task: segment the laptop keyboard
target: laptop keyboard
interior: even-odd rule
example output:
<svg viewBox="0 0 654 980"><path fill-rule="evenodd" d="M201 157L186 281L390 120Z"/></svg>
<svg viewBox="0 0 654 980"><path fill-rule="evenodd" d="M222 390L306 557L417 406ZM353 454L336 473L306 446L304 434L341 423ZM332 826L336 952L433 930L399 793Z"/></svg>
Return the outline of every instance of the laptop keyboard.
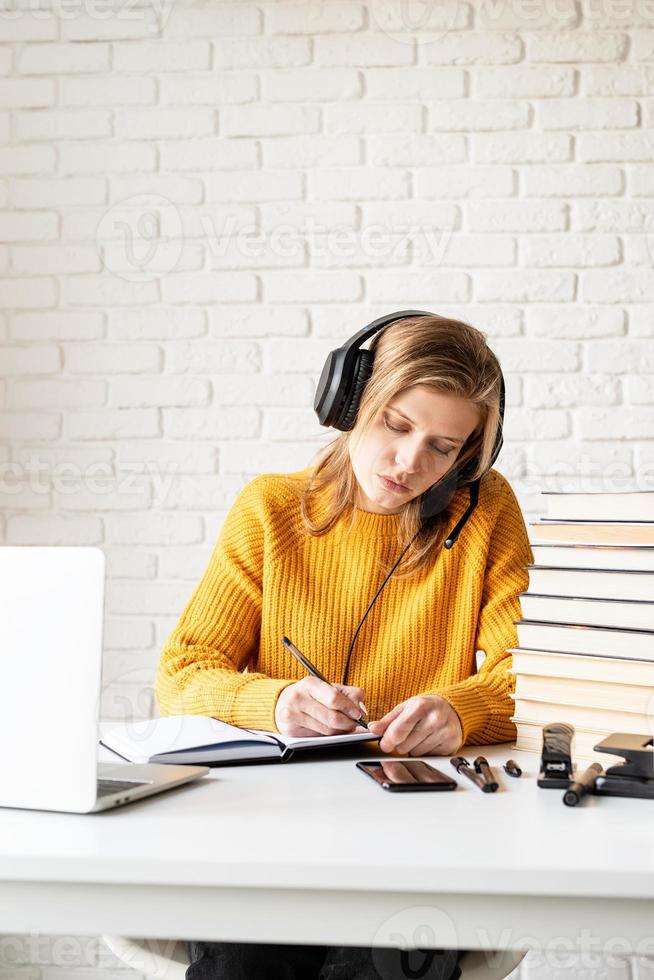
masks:
<svg viewBox="0 0 654 980"><path fill-rule="evenodd" d="M151 785L151 781L122 780L111 778L103 778L97 780L97 797L99 798L115 792L119 792L144 786Z"/></svg>

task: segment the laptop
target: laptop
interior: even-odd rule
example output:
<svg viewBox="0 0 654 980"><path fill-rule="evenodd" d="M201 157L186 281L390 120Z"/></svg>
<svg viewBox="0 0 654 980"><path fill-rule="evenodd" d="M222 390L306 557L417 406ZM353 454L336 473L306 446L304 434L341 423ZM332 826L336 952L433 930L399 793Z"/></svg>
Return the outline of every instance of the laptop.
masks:
<svg viewBox="0 0 654 980"><path fill-rule="evenodd" d="M106 558L102 549L92 546L0 546L0 741L3 756L0 783L0 806L87 814L102 811L196 780L210 772L207 766L155 764L97 763L102 671L103 625Z"/></svg>

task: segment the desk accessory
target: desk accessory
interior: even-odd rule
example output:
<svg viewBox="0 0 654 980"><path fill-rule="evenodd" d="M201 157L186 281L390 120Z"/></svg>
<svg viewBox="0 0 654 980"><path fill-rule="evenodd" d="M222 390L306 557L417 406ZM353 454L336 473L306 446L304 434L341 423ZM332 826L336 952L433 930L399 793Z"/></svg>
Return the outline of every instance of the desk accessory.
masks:
<svg viewBox="0 0 654 980"><path fill-rule="evenodd" d="M625 761L607 768L603 775L599 776L593 788L596 795L621 796L648 799L654 799L654 740L651 735L644 735L625 733L613 733L596 745L594 750L624 757Z"/></svg>
<svg viewBox="0 0 654 980"><path fill-rule="evenodd" d="M509 775L515 778L519 778L522 774L522 770L518 764L514 760L510 759L503 766L504 771Z"/></svg>
<svg viewBox="0 0 654 980"><path fill-rule="evenodd" d="M475 771L483 777L485 785L489 787L489 791L495 792L498 789L499 785L495 778L492 770L486 758L482 756L478 756L474 761L473 764Z"/></svg>
<svg viewBox="0 0 654 980"><path fill-rule="evenodd" d="M487 793L493 791L490 785L481 774L471 767L467 759L461 756L457 756L450 759L451 763L459 774L463 774L479 787L482 791Z"/></svg>
<svg viewBox="0 0 654 980"><path fill-rule="evenodd" d="M588 793L593 793L598 776L603 772L603 767L598 763L592 763L582 774L577 776L571 781L569 786L563 795L563 801L566 806L576 806L583 798Z"/></svg>
<svg viewBox="0 0 654 980"><path fill-rule="evenodd" d="M567 789L571 782L575 769L571 755L571 745L574 734L573 726L563 723L551 723L543 727L543 740L541 762L541 770L536 784L542 788Z"/></svg>

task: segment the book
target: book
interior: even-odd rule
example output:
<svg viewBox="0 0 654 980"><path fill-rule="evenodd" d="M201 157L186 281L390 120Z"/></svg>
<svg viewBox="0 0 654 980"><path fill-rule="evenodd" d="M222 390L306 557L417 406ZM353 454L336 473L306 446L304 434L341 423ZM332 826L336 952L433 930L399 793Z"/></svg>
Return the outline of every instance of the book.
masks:
<svg viewBox="0 0 654 980"><path fill-rule="evenodd" d="M595 761L600 763L605 768L623 762L624 758L605 753L596 752L593 747L613 732L595 731L576 727L572 742L571 750L572 758L580 771L579 762L582 762L581 769L585 768L584 763ZM517 728L516 748L542 754L542 725L522 719L514 715L512 719Z"/></svg>
<svg viewBox="0 0 654 980"><path fill-rule="evenodd" d="M649 728L654 727L654 690L648 686L573 679L520 674L516 676L515 697L522 700L553 702L558 704L571 706L582 705L586 708L600 709L603 713L607 710L635 712L645 716L651 715Z"/></svg>
<svg viewBox="0 0 654 980"><path fill-rule="evenodd" d="M514 701L514 714L520 718L542 726L554 722L564 722L575 727L601 731L606 734L617 732L647 733L652 738L652 714L636 711L622 711L591 707L584 705L561 704L554 701L544 701L517 697L515 694L510 694Z"/></svg>
<svg viewBox="0 0 654 980"><path fill-rule="evenodd" d="M545 677L568 678L578 680L600 681L606 683L646 685L654 692L654 662L633 659L601 657L585 654L513 648L508 651L513 659L509 673Z"/></svg>
<svg viewBox="0 0 654 980"><path fill-rule="evenodd" d="M559 520L584 520L593 519L599 521L654 522L654 491L644 490L610 491L599 489L594 489L581 492L545 490L541 492L545 498L547 518Z"/></svg>
<svg viewBox="0 0 654 980"><path fill-rule="evenodd" d="M293 737L254 729L250 730L231 725L208 715L174 715L159 718L122 723L111 728L100 738L100 743L127 761L134 763L206 764L217 763L226 764L253 761L289 761L296 753L372 740L379 741L380 737L366 731L327 736Z"/></svg>
<svg viewBox="0 0 654 980"><path fill-rule="evenodd" d="M549 595L606 599L640 600L654 602L654 573L648 571L576 568L564 568L541 566L530 564L526 566L529 573L529 592Z"/></svg>
<svg viewBox="0 0 654 980"><path fill-rule="evenodd" d="M561 543L548 541L538 543L531 541L531 549L535 566L583 569L609 569L623 571L641 571L654 572L654 545L613 545Z"/></svg>
<svg viewBox="0 0 654 980"><path fill-rule="evenodd" d="M520 649L543 649L559 652L581 653L596 656L605 656L654 661L654 630L632 629L575 624L575 625L522 619L515 622Z"/></svg>
<svg viewBox="0 0 654 980"><path fill-rule="evenodd" d="M550 542L581 544L636 546L654 546L654 523L609 521L603 522L581 520L575 521L563 521L541 518L541 520L528 523L528 534L532 542Z"/></svg>
<svg viewBox="0 0 654 980"><path fill-rule="evenodd" d="M654 602L635 600L629 600L577 597L562 595L544 595L528 592L519 594L522 614L526 619L537 620L550 623L614 627L632 629L654 629Z"/></svg>

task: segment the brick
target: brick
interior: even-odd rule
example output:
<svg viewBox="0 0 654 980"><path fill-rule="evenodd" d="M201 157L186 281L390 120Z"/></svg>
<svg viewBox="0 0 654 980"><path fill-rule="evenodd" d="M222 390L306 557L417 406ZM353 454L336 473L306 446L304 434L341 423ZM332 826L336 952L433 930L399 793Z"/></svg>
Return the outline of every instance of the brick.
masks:
<svg viewBox="0 0 654 980"><path fill-rule="evenodd" d="M159 435L159 425L157 408L146 408L144 409L107 409L99 411L89 411L67 414L66 419L67 437L73 439L114 439L155 437ZM74 382L78 387L80 382Z"/></svg>
<svg viewBox="0 0 654 980"><path fill-rule="evenodd" d="M376 137L372 135L367 141L369 162L377 166L400 165L411 167L434 165L440 163L458 163L466 160L466 144L464 136L457 134L450 135L432 134L408 134L396 136L390 135Z"/></svg>
<svg viewBox="0 0 654 980"><path fill-rule="evenodd" d="M8 391L8 405L13 408L42 408L46 409L61 408L90 408L102 405L106 397L106 382L99 380L43 380L37 381L16 381Z"/></svg>
<svg viewBox="0 0 654 980"><path fill-rule="evenodd" d="M574 95L574 68L562 67L521 66L504 66L500 68L484 67L470 68L471 88L474 95L485 99L498 98L514 99L519 98L543 98Z"/></svg>
<svg viewBox="0 0 654 980"><path fill-rule="evenodd" d="M433 297L438 295L439 303L450 302L462 302L468 300L471 294L471 278L463 271L432 272L426 277L424 270L408 269L400 272L385 270L379 272L373 271L366 274L367 293L376 297L376 301L398 302L407 303L407 308L411 308L415 302L433 302Z"/></svg>
<svg viewBox="0 0 654 980"><path fill-rule="evenodd" d="M71 43L67 44L54 43L24 44L17 53L16 71L24 75L46 75L82 73L110 72L110 45L97 42L88 46Z"/></svg>
<svg viewBox="0 0 654 980"><path fill-rule="evenodd" d="M154 308L149 307L143 310L131 310L109 311L109 333L113 340L157 340L182 339L202 336L207 332L205 311L197 309Z"/></svg>
<svg viewBox="0 0 654 980"><path fill-rule="evenodd" d="M136 582L115 581L109 582L106 592L106 609L108 615L119 614L129 614L150 615L162 613L169 613L171 609L177 608L181 611L188 599L188 587L186 583Z"/></svg>
<svg viewBox="0 0 654 980"><path fill-rule="evenodd" d="M159 565L160 573L163 580L170 579L180 579L197 583L202 576L209 562L210 556L210 550L206 544L201 546L176 548L174 552L167 550L162 552Z"/></svg>
<svg viewBox="0 0 654 980"><path fill-rule="evenodd" d="M162 40L147 42L143 41L136 44L118 42L112 45L114 72L138 72L141 77L147 72L183 72L209 70L211 63L211 46L209 42L185 40L177 42Z"/></svg>
<svg viewBox="0 0 654 980"><path fill-rule="evenodd" d="M643 161L650 161L654 152L654 134L647 132L630 132L617 134L607 133L584 133L577 137L578 156L580 160L589 162L600 161L638 162Z"/></svg>
<svg viewBox="0 0 654 980"><path fill-rule="evenodd" d="M598 197L621 194L624 188L623 172L619 167L599 164L583 165L570 164L557 166L541 165L532 165L524 168L521 175L527 197L536 196L561 196L565 197L590 196Z"/></svg>
<svg viewBox="0 0 654 980"><path fill-rule="evenodd" d="M572 339L590 339L608 336L621 335L625 334L625 311L618 308L602 306L595 307L576 304L571 307L567 305L559 307L550 303L542 305L530 304L525 313L526 321L525 325L527 336Z"/></svg>
<svg viewBox="0 0 654 980"><path fill-rule="evenodd" d="M202 171L209 174L216 169L227 170L254 169L258 162L256 144L244 140L232 141L218 137L201 139L191 139L182 141L162 142L160 148L160 164L163 171L175 171L180 170L185 172Z"/></svg>
<svg viewBox="0 0 654 980"><path fill-rule="evenodd" d="M519 199L504 201L470 201L467 207L469 228L473 231L493 231L499 228L506 232L515 231L533 232L563 230L567 229L567 219L568 205L560 202Z"/></svg>
<svg viewBox="0 0 654 980"><path fill-rule="evenodd" d="M299 442L289 445L264 445L257 443L255 452L252 443L240 446L230 444L226 446L221 461L221 471L225 473L244 474L251 476L257 475L261 470L277 472L291 472L303 468L307 462L307 456L311 456L318 451L323 441L314 440L313 442Z"/></svg>
<svg viewBox="0 0 654 980"><path fill-rule="evenodd" d="M3 411L0 415L0 437L4 440L19 441L50 440L58 438L61 432L61 416L54 412L49 414L43 413L15 412Z"/></svg>
<svg viewBox="0 0 654 980"><path fill-rule="evenodd" d="M544 163L565 162L572 159L572 139L570 135L561 133L512 132L490 134L482 133L471 135L471 160L476 163Z"/></svg>
<svg viewBox="0 0 654 980"><path fill-rule="evenodd" d="M140 545L160 545L164 546L196 543L204 541L204 532L202 519L196 515L184 514L169 514L159 512L139 514L136 518L126 514L106 517L107 539L111 544Z"/></svg>
<svg viewBox="0 0 654 980"><path fill-rule="evenodd" d="M51 110L38 110L16 114L16 129L17 139L24 141L43 141L69 139L91 139L108 137L112 135L111 113L107 112L75 110Z"/></svg>
<svg viewBox="0 0 654 980"><path fill-rule="evenodd" d="M165 28L166 33L171 32L176 36L187 38L205 37L210 38L255 35L260 33L262 28L262 14L256 8L245 5L231 4L223 6L219 5L194 8L174 5L170 10Z"/></svg>
<svg viewBox="0 0 654 980"><path fill-rule="evenodd" d="M8 517L5 539L5 544L34 545L97 545L103 542L103 527L101 518L89 516L71 516L58 514L38 515L25 514Z"/></svg>
<svg viewBox="0 0 654 980"><path fill-rule="evenodd" d="M167 438L187 440L228 440L232 438L254 438L259 435L259 409L245 406L236 408L225 406L219 410L210 412L203 409L183 408L174 412L163 411L163 425L164 433Z"/></svg>
<svg viewBox="0 0 654 980"><path fill-rule="evenodd" d="M10 242L54 240L58 235L58 217L56 213L51 211L31 212L6 211L0 213L0 239Z"/></svg>
<svg viewBox="0 0 654 980"><path fill-rule="evenodd" d="M582 439L593 441L600 439L611 439L631 441L641 439L649 439L654 428L654 408L650 409L643 407L634 408L619 406L611 406L610 408L590 407L582 407L577 410L578 431Z"/></svg>
<svg viewBox="0 0 654 980"><path fill-rule="evenodd" d="M385 102L375 103L369 102L364 104L337 104L327 105L324 110L324 128L327 133L364 133L387 132L421 132L424 107L410 103L389 105Z"/></svg>
<svg viewBox="0 0 654 980"><path fill-rule="evenodd" d="M515 171L507 166L477 166L470 164L464 167L445 165L438 167L425 167L414 170L415 193L418 198L423 199L427 198L504 197L516 195L517 183Z"/></svg>
<svg viewBox="0 0 654 980"><path fill-rule="evenodd" d="M572 267L605 266L618 264L623 258L619 239L615 236L607 235L576 235L568 233L564 235L538 236L526 236L520 243L521 264L531 267Z"/></svg>
<svg viewBox="0 0 654 980"><path fill-rule="evenodd" d="M634 61L646 61L654 59L654 30L642 30L634 33L631 42L631 56Z"/></svg>
<svg viewBox="0 0 654 980"><path fill-rule="evenodd" d="M254 170L250 171L241 170L237 172L224 172L214 176L209 175L205 182L207 202L218 201L253 202L274 200L301 199L303 190L302 175L296 172L270 173Z"/></svg>
<svg viewBox="0 0 654 980"><path fill-rule="evenodd" d="M621 64L606 66L583 66L580 75L580 83L582 94L592 96L648 96L654 88L654 68L646 65L637 65ZM633 38L633 44L637 44L637 39Z"/></svg>
<svg viewBox="0 0 654 980"><path fill-rule="evenodd" d="M28 42L33 41L52 41L58 37L58 22L56 17L36 17L28 16L24 9L18 16L2 17L0 21L0 43ZM16 8L7 7L11 11L16 11Z"/></svg>
<svg viewBox="0 0 654 980"><path fill-rule="evenodd" d="M0 79L0 107L5 107L13 109L53 106L56 98L56 90L54 81L47 79L13 78L15 79Z"/></svg>
<svg viewBox="0 0 654 980"><path fill-rule="evenodd" d="M115 305L135 305L151 303L157 299L157 284L153 282L129 282L118 276L104 272L96 275L78 276L68 276L64 281L63 285L66 303L73 305L98 306Z"/></svg>
<svg viewBox="0 0 654 980"><path fill-rule="evenodd" d="M248 407L261 406L296 406L306 404L313 396L311 379L290 375L273 376L262 374L224 374L214 384L214 404L220 406L244 406ZM167 416L164 409L164 421Z"/></svg>
<svg viewBox="0 0 654 980"><path fill-rule="evenodd" d="M166 348L166 371L174 373L191 373L194 377L203 373L243 372L257 372L261 366L261 346L251 341L232 340L219 343L215 342L194 341L189 343L169 343Z"/></svg>
<svg viewBox="0 0 654 980"><path fill-rule="evenodd" d="M162 439L157 439L156 444L147 439L132 441L122 440L115 451L117 472L153 472L152 459L148 457L156 450L156 465L155 472L170 473L214 473L217 469L219 450L213 445L166 442ZM200 382L198 386L199 391L206 382ZM206 418L209 413L205 412L197 415L204 414Z"/></svg>
<svg viewBox="0 0 654 980"><path fill-rule="evenodd" d="M540 102L536 109L538 125L544 129L591 129L595 130L606 129L610 130L634 127L639 124L638 104L635 100L617 99L586 99L582 100L571 98L569 99L556 99Z"/></svg>
<svg viewBox="0 0 654 980"><path fill-rule="evenodd" d="M13 314L10 326L10 335L13 340L35 340L39 341L50 340L90 340L100 338L104 332L102 313L85 311L83 312L67 311L65 312Z"/></svg>
<svg viewBox="0 0 654 980"><path fill-rule="evenodd" d="M154 171L156 167L156 148L149 143L124 142L114 143L105 143L101 141L83 142L72 142L62 143L58 149L59 157L59 169L62 174L127 172Z"/></svg>
<svg viewBox="0 0 654 980"><path fill-rule="evenodd" d="M337 4L304 3L299 6L292 3L279 3L265 8L265 32L271 34L308 34L313 35L357 31L364 25L364 4L342 2Z"/></svg>
<svg viewBox="0 0 654 980"><path fill-rule="evenodd" d="M511 3L495 3L481 4L477 12L476 26L483 30L515 30L523 32L551 30L556 31L567 31L580 25L580 13L574 0L561 0L557 4L535 3L531 0L512 0Z"/></svg>
<svg viewBox="0 0 654 980"><path fill-rule="evenodd" d="M627 376L623 381L625 393L625 400L631 404L650 404L654 405L654 376L647 377L631 376Z"/></svg>
<svg viewBox="0 0 654 980"><path fill-rule="evenodd" d="M0 148L0 171L6 174L52 173L55 168L56 156L54 148L46 146L25 146L21 147L8 147Z"/></svg>
<svg viewBox="0 0 654 980"><path fill-rule="evenodd" d="M194 74L190 72L183 75L162 75L160 81L161 99L162 105L189 105L194 106L203 105L222 106L232 104L240 104L252 101L258 97L259 83L256 75L242 73L231 75L208 72Z"/></svg>
<svg viewBox="0 0 654 980"><path fill-rule="evenodd" d="M249 272L227 272L220 275L203 273L170 274L162 280L162 298L165 303L177 303L210 304L216 302L237 302L254 301L257 297L257 281L255 276Z"/></svg>
<svg viewBox="0 0 654 980"><path fill-rule="evenodd" d="M97 249L89 245L67 245L63 249L59 243L52 245L17 245L12 248L12 272L20 274L33 274L44 275L89 272L99 272L102 265Z"/></svg>
<svg viewBox="0 0 654 980"><path fill-rule="evenodd" d="M530 125L530 108L528 102L489 100L454 100L428 104L428 130L468 131L473 130L504 130L521 129Z"/></svg>
<svg viewBox="0 0 654 980"><path fill-rule="evenodd" d="M633 455L633 448L607 443L597 443L577 442L557 440L551 443L541 440L535 448L528 447L527 451L529 456L528 471L533 480L542 486L542 476L558 474L576 476L581 475L598 476L605 472L608 465L617 464L631 468ZM537 514L536 520L542 516L542 508Z"/></svg>
<svg viewBox="0 0 654 980"><path fill-rule="evenodd" d="M154 629L152 621L146 621L141 618L134 618L122 619L115 617L109 617L105 620L104 641L105 648L114 650L146 648L152 645L154 638Z"/></svg>
<svg viewBox="0 0 654 980"><path fill-rule="evenodd" d="M282 72L275 70L259 72L263 96L267 102L323 101L327 102L358 98L362 93L361 74L352 68L337 68L323 69L312 66L308 68L289 68Z"/></svg>
<svg viewBox="0 0 654 980"><path fill-rule="evenodd" d="M264 172L259 172L259 179L265 176L265 168L270 167L276 168L297 167L308 168L346 166L361 163L362 159L361 140L356 136L337 136L310 135L306 136L278 137L261 140Z"/></svg>
<svg viewBox="0 0 654 980"><path fill-rule="evenodd" d="M628 318L628 332L631 337L649 337L654 336L654 320L651 315L651 304L643 304L630 305L627 312Z"/></svg>
<svg viewBox="0 0 654 980"><path fill-rule="evenodd" d="M544 375L525 379L525 404L532 408L575 408L579 405L617 404L620 400L621 392L619 381L607 375L560 377L556 375L548 376Z"/></svg>
<svg viewBox="0 0 654 980"><path fill-rule="evenodd" d="M575 217L574 226L582 231L616 232L646 232L651 230L654 219L654 200L644 200L633 202L626 200L599 200L595 201L578 201L575 206Z"/></svg>
<svg viewBox="0 0 654 980"><path fill-rule="evenodd" d="M543 440L567 437L570 433L570 425L569 412L565 410L553 409L546 411L523 408L520 412L508 413L504 420L503 431L505 441L510 442L516 440L527 442L534 440Z"/></svg>
<svg viewBox="0 0 654 980"><path fill-rule="evenodd" d="M61 103L66 106L100 106L151 105L156 102L156 84L154 79L140 76L129 76L117 77L108 72L106 77L92 78L64 78L61 83Z"/></svg>
<svg viewBox="0 0 654 980"><path fill-rule="evenodd" d="M51 278L42 278L38 279L32 278L16 278L0 281L0 306L6 309L32 309L51 306L55 304L57 296L57 285L55 280Z"/></svg>
<svg viewBox="0 0 654 980"><path fill-rule="evenodd" d="M442 65L511 64L520 61L523 56L523 43L519 35L510 33L496 34L485 31L473 32L466 31L459 33L451 33L438 39L438 44L427 44L421 52L427 65Z"/></svg>
<svg viewBox="0 0 654 980"><path fill-rule="evenodd" d="M365 168L349 168L317 170L308 175L311 199L328 200L352 200L359 202L362 198L393 199L409 197L408 175L405 170L382 167L369 166Z"/></svg>
<svg viewBox="0 0 654 980"><path fill-rule="evenodd" d="M14 207L22 209L48 208L103 204L107 201L107 186L105 178L93 177L69 179L54 176L50 178L15 178L12 183L12 202Z"/></svg>
<svg viewBox="0 0 654 980"><path fill-rule="evenodd" d="M370 67L377 66L398 66L413 64L413 51L411 45L399 43L394 38L372 35L367 36L339 37L322 36L314 39L315 60L317 65L324 66Z"/></svg>
<svg viewBox="0 0 654 980"><path fill-rule="evenodd" d="M646 340L628 340L623 338L619 341L606 340L589 346L587 352L587 367L591 372L622 373L654 373L654 350L651 344Z"/></svg>
<svg viewBox="0 0 654 980"><path fill-rule="evenodd" d="M627 173L627 186L630 197L646 196L644 197L654 196L654 165L649 164L636 165L629 167Z"/></svg>
<svg viewBox="0 0 654 980"><path fill-rule="evenodd" d="M327 272L308 272L299 278L296 273L276 271L268 271L261 274L264 301L275 302L330 302L342 300L348 301L361 298L362 292L361 279L359 275L345 271Z"/></svg>
<svg viewBox="0 0 654 980"><path fill-rule="evenodd" d="M407 100L428 101L433 99L436 92L440 99L463 97L466 93L466 83L465 74L462 69L448 68L429 69L419 68L396 68L392 70L371 68L363 72L368 97L386 102L401 99Z"/></svg>
<svg viewBox="0 0 654 980"><path fill-rule="evenodd" d="M648 302L654 299L654 283L651 273L651 269L605 269L583 271L580 275L580 296L583 301L616 303L623 302Z"/></svg>
<svg viewBox="0 0 654 980"><path fill-rule="evenodd" d="M318 132L320 128L320 113L318 107L308 106L263 105L253 104L236 107L228 106L220 110L220 131L223 136L256 136L301 134Z"/></svg>
<svg viewBox="0 0 654 980"><path fill-rule="evenodd" d="M575 299L575 274L568 271L513 269L509 272L480 270L476 272L473 280L474 286L474 296L475 300L508 301L518 302L527 301L561 301ZM530 369L536 369L531 364Z"/></svg>
<svg viewBox="0 0 654 980"><path fill-rule="evenodd" d="M568 62L575 64L582 62L618 62L624 57L628 46L628 35L609 31L607 34L575 31L561 34L535 33L527 37L527 59L531 62Z"/></svg>
<svg viewBox="0 0 654 980"><path fill-rule="evenodd" d="M37 347L32 346L26 347L0 347L0 361L2 365L3 374L10 375L37 374L50 374L58 371L61 366L61 355L58 347L42 345Z"/></svg>
<svg viewBox="0 0 654 980"><path fill-rule="evenodd" d="M308 39L296 37L263 37L239 39L219 40L213 43L214 55L214 69L218 70L243 68L250 69L255 65L262 69L296 67L307 65L311 62L311 47Z"/></svg>
<svg viewBox="0 0 654 980"><path fill-rule="evenodd" d="M431 268L438 265L446 267L503 266L511 266L516 264L516 245L513 238L507 235L470 235L455 231L451 234L444 233L440 235L431 233L428 237L426 229L421 233L411 237L413 263Z"/></svg>
<svg viewBox="0 0 654 980"><path fill-rule="evenodd" d="M290 306L285 308L245 307L241 309L233 307L226 311L214 308L209 311L209 331L212 336L220 338L227 337L306 336L309 331L309 322L308 311L298 307Z"/></svg>
<svg viewBox="0 0 654 980"><path fill-rule="evenodd" d="M154 345L119 344L105 343L97 345L88 344L65 347L65 370L73 373L92 374L96 373L109 374L120 372L142 373L160 371L163 363L162 349Z"/></svg>
<svg viewBox="0 0 654 980"><path fill-rule="evenodd" d="M136 108L116 109L114 113L114 126L115 136L123 140L140 139L173 139L194 138L212 135L215 127L214 110L209 108L198 108L158 107L155 113L151 108L140 109Z"/></svg>
<svg viewBox="0 0 654 980"><path fill-rule="evenodd" d="M97 17L91 9L88 13L77 10L75 17L61 18L61 40L66 41L87 41L92 42L112 40L145 39L150 40L157 31L157 9L145 5L141 7L133 6L125 10L123 16Z"/></svg>

